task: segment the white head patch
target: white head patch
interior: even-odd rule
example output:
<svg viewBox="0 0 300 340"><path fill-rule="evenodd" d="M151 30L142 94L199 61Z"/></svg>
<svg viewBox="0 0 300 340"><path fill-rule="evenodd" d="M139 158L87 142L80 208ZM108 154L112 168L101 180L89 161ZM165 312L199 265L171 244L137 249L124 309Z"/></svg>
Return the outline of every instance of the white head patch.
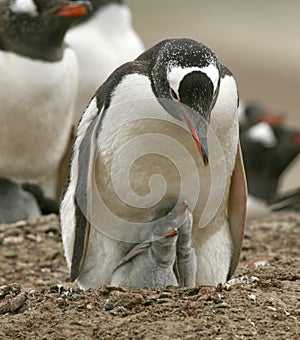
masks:
<svg viewBox="0 0 300 340"><path fill-rule="evenodd" d="M11 11L17 14L21 14L24 13L28 14L32 16L36 16L38 15L38 11L36 5L33 0L13 0L10 5L10 7Z"/></svg>
<svg viewBox="0 0 300 340"><path fill-rule="evenodd" d="M204 73L209 77L213 84L214 90L215 91L217 87L219 78L219 73L218 68L211 64L205 67L196 67L198 66L184 68L180 67L172 67L172 68L167 74L167 78L169 82L170 86L176 93L178 96L178 92L180 84L180 83L185 76L190 73L197 71Z"/></svg>
<svg viewBox="0 0 300 340"><path fill-rule="evenodd" d="M263 122L257 124L248 130L248 135L251 140L260 142L260 143L266 147L272 147L276 146L277 143L277 139L272 129L267 123Z"/></svg>

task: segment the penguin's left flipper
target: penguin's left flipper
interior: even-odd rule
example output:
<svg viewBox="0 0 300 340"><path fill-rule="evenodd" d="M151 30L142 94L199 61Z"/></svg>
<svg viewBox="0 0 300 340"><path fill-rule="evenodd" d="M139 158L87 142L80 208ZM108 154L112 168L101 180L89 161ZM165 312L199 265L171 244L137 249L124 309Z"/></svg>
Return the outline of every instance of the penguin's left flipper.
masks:
<svg viewBox="0 0 300 340"><path fill-rule="evenodd" d="M56 193L56 198L59 199L64 186L68 177L69 167L70 162L71 158L73 142L75 137L76 129L75 125L72 125L70 132L67 146L64 154L59 165L57 182Z"/></svg>
<svg viewBox="0 0 300 340"><path fill-rule="evenodd" d="M229 223L233 244L233 251L231 263L228 275L228 279L232 276L238 264L240 256L245 226L246 216L247 190L247 186L240 144L238 144L237 151L235 167L232 174L229 196L227 209Z"/></svg>
<svg viewBox="0 0 300 340"><path fill-rule="evenodd" d="M71 264L70 277L71 281L74 281L80 274L87 252L91 226L90 219L90 210L92 206L92 197L93 177L93 171L96 154L97 133L102 117L103 109L100 110L96 109L98 114L91 118L83 138L77 147L79 148L77 158L73 156L72 162L77 161L78 171L78 176L76 184L75 197L75 234L73 248L73 252ZM77 135L78 137L81 133L82 125L84 125L88 122L79 123ZM89 106L86 111L88 116ZM90 106L92 106L93 101L91 101ZM78 143L75 139L75 145ZM92 107L91 111L94 111Z"/></svg>

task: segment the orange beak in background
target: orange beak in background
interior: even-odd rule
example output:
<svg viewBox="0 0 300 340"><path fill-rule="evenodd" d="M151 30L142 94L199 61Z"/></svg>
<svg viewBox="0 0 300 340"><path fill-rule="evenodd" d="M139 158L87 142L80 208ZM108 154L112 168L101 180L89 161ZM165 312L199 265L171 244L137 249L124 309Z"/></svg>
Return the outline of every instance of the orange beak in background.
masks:
<svg viewBox="0 0 300 340"><path fill-rule="evenodd" d="M73 18L85 16L89 11L87 4L83 3L79 3L77 4L73 4L63 7L56 12L56 15L59 16Z"/></svg>

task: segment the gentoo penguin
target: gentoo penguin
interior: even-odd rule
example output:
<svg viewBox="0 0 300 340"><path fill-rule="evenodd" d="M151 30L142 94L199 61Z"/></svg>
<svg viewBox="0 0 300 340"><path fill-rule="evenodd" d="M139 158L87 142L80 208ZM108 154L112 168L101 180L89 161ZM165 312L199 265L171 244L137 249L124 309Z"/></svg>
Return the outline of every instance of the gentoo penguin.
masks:
<svg viewBox="0 0 300 340"><path fill-rule="evenodd" d="M228 69L222 65L214 52L201 43L191 39L169 39L156 44L133 61L124 64L113 72L106 82L102 84L90 102L78 126L70 169L70 176L61 202L60 215L65 256L71 273L71 280L76 280L82 289L94 288L110 283L113 270L125 255L139 242L140 230L150 228L153 222L162 218L180 201L187 200L193 213L192 239L197 259L196 285L215 285L228 279L233 273L238 263L245 222L246 196L246 184L239 142L239 132L237 108L238 98L236 82Z"/></svg>
<svg viewBox="0 0 300 340"><path fill-rule="evenodd" d="M0 223L8 223L6 224L15 223L21 221L31 220L36 218L40 216L41 214L38 204L34 196L30 193L24 190L20 184L13 181L7 178L0 178Z"/></svg>
<svg viewBox="0 0 300 340"><path fill-rule="evenodd" d="M191 234L192 216L185 203L183 203L169 213L163 221L156 221L151 229L150 236L143 242L135 246L120 262L114 270L112 276L111 285L116 286L122 286L158 290L164 289L170 285L177 286L178 282L174 271L174 267L176 258L176 250L178 247L176 243L179 231L185 228L187 232L185 236L189 238L188 242L182 242L186 240L181 240L181 243L185 243L180 248L186 248L191 246ZM196 268L194 261L194 266L189 267L186 262L187 267L185 271L187 275L195 280ZM191 282L191 286L195 286L195 282Z"/></svg>
<svg viewBox="0 0 300 340"><path fill-rule="evenodd" d="M88 15L83 18L70 29L66 36L66 41L75 49L79 62L80 73L79 80L79 88L76 103L76 121L78 121L91 98L101 83L103 83L113 70L122 64L135 58L144 51L143 43L133 28L132 24L130 8L122 0L91 0L94 10Z"/></svg>
<svg viewBox="0 0 300 340"><path fill-rule="evenodd" d="M240 127L241 131L244 131L261 122L265 122L272 126L282 125L285 115L283 112L276 110L269 109L260 104L254 103L248 103L240 101L238 110Z"/></svg>
<svg viewBox="0 0 300 340"><path fill-rule="evenodd" d="M48 195L55 196L55 184L59 165L64 155L70 135L73 118L73 107L77 90L78 74L78 65L74 51L64 44L64 37L67 30L75 20L87 13L91 3L81 1L74 3L67 0L0 0L0 66L1 70L0 91L0 176L8 177L23 181L34 181L44 186Z"/></svg>
<svg viewBox="0 0 300 340"><path fill-rule="evenodd" d="M270 213L272 209L269 205L269 201L277 192L281 177L284 172L300 153L300 131L281 125L271 125L266 122L261 122L244 131L241 131L240 137L248 185L249 196L247 203L247 218L252 218L262 216Z"/></svg>

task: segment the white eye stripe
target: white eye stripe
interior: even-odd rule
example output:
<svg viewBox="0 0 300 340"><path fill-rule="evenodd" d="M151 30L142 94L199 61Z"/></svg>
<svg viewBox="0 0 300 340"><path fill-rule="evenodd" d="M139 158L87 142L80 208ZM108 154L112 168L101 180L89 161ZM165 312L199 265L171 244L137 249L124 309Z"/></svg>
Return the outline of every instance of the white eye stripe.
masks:
<svg viewBox="0 0 300 340"><path fill-rule="evenodd" d="M19 14L24 13L28 14L32 16L36 16L38 15L38 11L36 5L33 0L13 0L10 5L10 8L12 12Z"/></svg>
<svg viewBox="0 0 300 340"><path fill-rule="evenodd" d="M170 87L178 94L179 87L182 80L186 75L195 71L198 71L206 74L211 80L213 84L214 90L214 94L217 88L220 75L219 74L219 70L213 65L209 65L205 67L189 67L185 68L177 67L172 67L167 74L167 77Z"/></svg>
<svg viewBox="0 0 300 340"><path fill-rule="evenodd" d="M200 69L200 71L206 74L211 80L213 84L214 88L214 93L217 89L218 83L220 75L218 69L213 65L211 64L205 67Z"/></svg>

